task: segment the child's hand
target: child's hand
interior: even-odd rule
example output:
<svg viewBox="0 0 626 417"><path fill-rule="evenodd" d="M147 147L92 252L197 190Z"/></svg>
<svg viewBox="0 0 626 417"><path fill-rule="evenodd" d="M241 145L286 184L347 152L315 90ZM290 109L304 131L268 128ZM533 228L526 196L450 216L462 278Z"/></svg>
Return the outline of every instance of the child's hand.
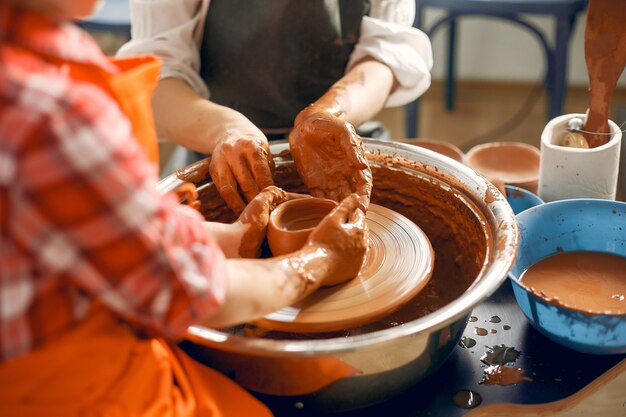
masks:
<svg viewBox="0 0 626 417"><path fill-rule="evenodd" d="M352 194L347 197L327 216L321 222L311 233L305 247L309 250L322 249L326 251L326 259L323 265L325 271L321 286L334 285L356 276L359 272L367 250L367 230L364 213L360 208L360 198L356 194Z"/></svg>
<svg viewBox="0 0 626 417"><path fill-rule="evenodd" d="M275 186L269 186L261 191L258 195L251 200L242 213L237 221L247 227L246 231L244 232L239 250L239 255L243 258L254 258L259 256L260 248L265 237L270 214L273 209L280 204L288 200L308 197L303 195L293 193L289 193Z"/></svg>

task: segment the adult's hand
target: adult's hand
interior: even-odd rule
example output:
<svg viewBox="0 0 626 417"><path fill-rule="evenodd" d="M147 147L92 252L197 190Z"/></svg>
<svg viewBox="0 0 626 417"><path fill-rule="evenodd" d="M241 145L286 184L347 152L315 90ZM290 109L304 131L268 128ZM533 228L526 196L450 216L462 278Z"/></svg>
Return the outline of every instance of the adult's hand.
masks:
<svg viewBox="0 0 626 417"><path fill-rule="evenodd" d="M160 136L167 138L173 142L192 150L212 155L209 171L218 191L227 204L236 214L240 214L246 206L244 199L249 201L264 188L273 184L272 175L274 166L266 136L247 118L236 110L214 103L201 97L184 81L170 77L160 81L153 98L153 105L157 130Z"/></svg>
<svg viewBox="0 0 626 417"><path fill-rule="evenodd" d="M329 112L314 106L309 106L296 117L294 127L289 136L290 150L297 170L311 194L316 197L322 197L340 201L352 193L356 193L359 197L359 205L362 210L366 211L370 200L372 185L372 173L366 158L362 142L351 124L342 120Z"/></svg>
<svg viewBox="0 0 626 417"><path fill-rule="evenodd" d="M263 189L273 184L274 162L270 152L268 142L264 135L257 128L244 130L235 129L227 131L214 148L209 169L211 177L219 193L231 210L237 214L241 214L246 206L246 201L251 201Z"/></svg>
<svg viewBox="0 0 626 417"><path fill-rule="evenodd" d="M265 238L270 213L278 205L288 200L308 197L303 195L293 193L289 193L275 186L269 186L254 197L246 207L238 219L237 222L245 226L246 230L243 235L239 249L239 255L243 258L254 258L259 256L260 249L261 245Z"/></svg>
<svg viewBox="0 0 626 417"><path fill-rule="evenodd" d="M327 216L321 222L311 233L305 245L305 250L314 251L321 249L326 252L326 260L316 267L323 270L321 286L334 285L356 276L359 272L367 250L367 230L364 213L360 208L361 199L357 194L352 194L347 197Z"/></svg>

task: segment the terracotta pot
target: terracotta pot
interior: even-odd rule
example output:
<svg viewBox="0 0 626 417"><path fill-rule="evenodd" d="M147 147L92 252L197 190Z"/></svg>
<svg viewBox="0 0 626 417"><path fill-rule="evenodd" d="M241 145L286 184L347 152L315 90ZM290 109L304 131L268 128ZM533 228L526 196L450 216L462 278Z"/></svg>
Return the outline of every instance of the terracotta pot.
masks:
<svg viewBox="0 0 626 417"><path fill-rule="evenodd" d="M501 182L526 189L537 194L540 162L541 155L539 149L534 146L520 142L493 142L475 146L467 152L465 162L469 166L495 184Z"/></svg>
<svg viewBox="0 0 626 417"><path fill-rule="evenodd" d="M327 199L317 198L304 198L302 199L291 200L281 204L273 210L270 216L267 232L267 238L270 249L273 255L277 256L297 251L305 244L309 235L324 217L330 213L337 205L335 201Z"/></svg>
<svg viewBox="0 0 626 417"><path fill-rule="evenodd" d="M400 141L400 142L417 146L434 151L462 163L464 163L465 154L456 146L450 143L443 141L431 139L404 139Z"/></svg>

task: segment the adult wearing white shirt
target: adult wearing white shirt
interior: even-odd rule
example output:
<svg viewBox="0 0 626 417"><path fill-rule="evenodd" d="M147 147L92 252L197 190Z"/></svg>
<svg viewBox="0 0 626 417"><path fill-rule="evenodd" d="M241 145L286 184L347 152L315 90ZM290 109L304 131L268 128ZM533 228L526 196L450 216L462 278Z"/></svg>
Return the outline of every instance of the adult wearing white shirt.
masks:
<svg viewBox="0 0 626 417"><path fill-rule="evenodd" d="M414 0L131 0L132 39L120 49L118 55L155 54L163 60L164 66L153 102L157 129L160 136L194 151L212 155L210 174L226 204L238 214L262 188L272 184L273 161L269 153L268 136L285 135L293 128L320 119L334 128L308 138L294 137L298 141L326 141L341 152L350 152L354 137L345 131L370 119L384 107L402 106L415 99L429 87L432 56L430 41L424 33L411 27L415 12ZM362 166L347 156L344 161L357 175ZM364 190L352 189L360 194L366 194Z"/></svg>

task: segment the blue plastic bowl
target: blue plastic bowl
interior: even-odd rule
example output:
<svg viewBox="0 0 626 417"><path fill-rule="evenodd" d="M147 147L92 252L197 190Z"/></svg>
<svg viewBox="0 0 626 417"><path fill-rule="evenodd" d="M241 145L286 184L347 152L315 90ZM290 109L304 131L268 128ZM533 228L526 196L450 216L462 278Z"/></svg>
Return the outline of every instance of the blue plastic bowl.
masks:
<svg viewBox="0 0 626 417"><path fill-rule="evenodd" d="M524 211L517 216L520 229L520 242L516 262L509 275L512 282L515 297L524 314L535 328L553 341L580 352L598 354L615 354L626 353L626 314L587 314L548 303L537 297L520 284L519 278L524 271L539 260L561 251L594 251L626 256L626 203L606 200L583 199L557 201L539 205Z"/></svg>
<svg viewBox="0 0 626 417"><path fill-rule="evenodd" d="M540 197L533 193L525 189L518 187L510 185L505 185L507 201L513 210L516 215L527 209L545 203Z"/></svg>

